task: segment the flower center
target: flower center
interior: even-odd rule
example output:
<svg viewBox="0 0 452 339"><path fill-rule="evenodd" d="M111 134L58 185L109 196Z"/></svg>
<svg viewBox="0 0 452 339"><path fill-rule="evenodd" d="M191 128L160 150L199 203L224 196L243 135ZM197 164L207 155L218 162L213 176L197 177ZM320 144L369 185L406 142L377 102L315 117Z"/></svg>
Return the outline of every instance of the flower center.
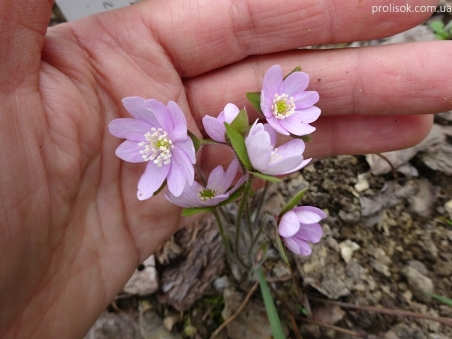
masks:
<svg viewBox="0 0 452 339"><path fill-rule="evenodd" d="M275 94L275 95L272 106L273 113L275 117L279 119L283 119L291 115L295 112L295 107L294 98L292 97L289 98L287 94L283 94L281 95Z"/></svg>
<svg viewBox="0 0 452 339"><path fill-rule="evenodd" d="M276 162L282 158L282 156L281 155L277 153L278 149L279 148L275 148L271 153L270 164L272 164Z"/></svg>
<svg viewBox="0 0 452 339"><path fill-rule="evenodd" d="M140 151L140 153L145 161L149 161L152 160L158 167L169 164L171 161L171 149L174 147L171 140L168 137L167 132L160 128L157 129L153 127L150 132L148 132L144 135L146 140L146 141L138 143L139 146L144 146L144 149Z"/></svg>
<svg viewBox="0 0 452 339"><path fill-rule="evenodd" d="M211 189L208 189L207 188L200 190L198 193L198 197L202 203L203 202L204 202L211 199L215 197L215 190Z"/></svg>

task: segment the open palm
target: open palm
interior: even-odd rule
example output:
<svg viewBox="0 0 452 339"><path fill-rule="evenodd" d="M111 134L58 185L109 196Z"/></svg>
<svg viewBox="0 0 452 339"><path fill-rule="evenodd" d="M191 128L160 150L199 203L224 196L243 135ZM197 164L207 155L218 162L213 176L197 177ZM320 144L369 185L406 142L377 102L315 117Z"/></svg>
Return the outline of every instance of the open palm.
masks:
<svg viewBox="0 0 452 339"><path fill-rule="evenodd" d="M452 44L448 42L323 51L294 50L300 46L361 40L387 36L406 29L427 18L428 13L389 13L371 14L371 6L365 2L334 1L212 0L155 0L46 30L53 0L0 0L0 274L0 337L74 338L81 337L130 276L138 263L155 250L158 245L179 227L180 210L158 196L143 202L136 199L136 186L145 165L123 163L113 154L120 141L108 133L107 125L112 119L128 116L121 104L122 97L136 95L165 102L176 101L187 116L189 129L200 135L200 120L205 114L217 115L228 101L244 107L246 91L259 91L263 74L273 64L281 64L286 73L298 65L312 77L310 89L319 91L322 115L307 151L308 156L371 153L406 147L421 140L430 128L431 116L415 115L452 109L452 94L448 82ZM223 157L206 149L200 156L202 166L209 168L224 161ZM426 4L426 0L415 0L411 5Z"/></svg>

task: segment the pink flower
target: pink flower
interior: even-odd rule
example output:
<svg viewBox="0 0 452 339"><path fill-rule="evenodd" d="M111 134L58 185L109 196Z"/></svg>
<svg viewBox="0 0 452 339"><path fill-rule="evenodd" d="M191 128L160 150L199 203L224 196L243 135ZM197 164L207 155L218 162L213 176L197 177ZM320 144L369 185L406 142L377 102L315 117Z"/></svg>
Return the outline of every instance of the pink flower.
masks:
<svg viewBox="0 0 452 339"><path fill-rule="evenodd" d="M191 208L209 206L215 206L224 201L243 184L247 177L245 176L241 177L234 187L230 188L233 180L234 179L239 168L239 163L235 158L230 164L226 172L223 170L222 166L218 166L210 173L206 187L203 186L195 181L191 185L187 185L184 189L181 195L177 197L170 193L166 194L165 197L174 204L186 208Z"/></svg>
<svg viewBox="0 0 452 339"><path fill-rule="evenodd" d="M184 114L175 102L170 101L167 106L153 99L148 100L138 97L128 97L123 99L123 104L126 109L134 118L127 118L115 119L109 125L109 132L116 137L127 139L116 150L116 155L123 160L134 163L147 162L146 168L138 183L138 190L137 195L139 200L149 199L161 186L166 179L169 191L177 197L181 194L186 184L192 184L194 180L195 149L192 141L187 134L187 124Z"/></svg>
<svg viewBox="0 0 452 339"><path fill-rule="evenodd" d="M222 143L226 143L225 136L225 129L224 122L229 124L236 118L239 113L239 108L235 105L230 103L225 106L223 111L219 114L217 118L209 116L205 116L202 120L203 125L206 132L210 138L218 142Z"/></svg>
<svg viewBox="0 0 452 339"><path fill-rule="evenodd" d="M294 139L276 148L275 149L276 139L276 133L269 124L261 124L256 121L250 130L248 135L245 140L248 156L253 167L262 173L270 175L282 175L294 172L300 169L309 163L311 159L304 160L303 155L305 148L305 143L299 139Z"/></svg>
<svg viewBox="0 0 452 339"><path fill-rule="evenodd" d="M281 218L278 227L278 231L284 243L289 250L296 254L307 256L311 254L312 250L308 242L315 243L319 242L322 236L322 229L318 222L328 216L319 208L308 206L300 206L286 212Z"/></svg>
<svg viewBox="0 0 452 339"><path fill-rule="evenodd" d="M309 134L315 131L315 128L309 124L317 120L321 112L319 108L313 105L319 101L319 94L315 91L305 91L309 83L309 75L302 72L295 72L291 74L284 80L282 70L279 65L275 65L268 70L264 76L261 94L261 99L260 103L261 109L269 124L279 133L286 135L291 134L301 136Z"/></svg>

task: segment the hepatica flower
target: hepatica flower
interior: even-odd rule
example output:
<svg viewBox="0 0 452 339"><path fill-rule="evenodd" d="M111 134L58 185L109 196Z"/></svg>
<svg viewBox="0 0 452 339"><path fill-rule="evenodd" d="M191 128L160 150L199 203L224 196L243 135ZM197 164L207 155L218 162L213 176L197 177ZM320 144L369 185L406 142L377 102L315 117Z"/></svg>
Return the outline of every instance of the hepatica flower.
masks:
<svg viewBox="0 0 452 339"><path fill-rule="evenodd" d="M222 143L226 143L225 136L225 129L224 122L230 124L236 118L239 113L239 108L235 105L230 103L225 106L223 111L219 114L217 118L209 116L205 116L202 120L203 125L206 132L210 138L218 142Z"/></svg>
<svg viewBox="0 0 452 339"><path fill-rule="evenodd" d="M295 72L291 74L284 80L282 70L279 65L275 65L268 70L264 76L260 103L261 109L269 124L279 133L286 135L291 134L301 136L309 134L315 131L315 128L309 124L317 120L321 112L319 108L313 105L319 101L319 94L315 91L306 91L309 81L309 75L302 72Z"/></svg>
<svg viewBox="0 0 452 339"><path fill-rule="evenodd" d="M281 217L278 228L278 231L284 243L289 250L296 254L307 256L311 254L312 250L308 242L315 243L319 242L322 236L322 229L318 222L326 217L326 214L319 208L308 206L300 206L288 211Z"/></svg>
<svg viewBox="0 0 452 339"><path fill-rule="evenodd" d="M239 168L239 163L235 158L230 164L228 168L225 172L221 166L216 167L210 174L206 185L204 186L195 181L191 184L186 186L181 195L177 197L170 192L166 196L167 199L176 205L186 208L190 208L210 206L215 206L224 201L243 184L247 177L245 176L241 177L234 187L230 188L233 180L234 179Z"/></svg>
<svg viewBox="0 0 452 339"><path fill-rule="evenodd" d="M123 104L126 109L134 118L123 118L113 120L109 125L109 132L116 137L126 139L116 150L116 155L123 160L134 163L147 162L146 168L138 183L138 190L137 195L139 200L149 199L161 186L167 180L168 190L175 196L180 196L186 184L192 184L194 180L195 149L192 141L187 134L187 124L184 114L175 102L170 101L167 106L153 99L148 100L138 97L128 97L123 100Z"/></svg>
<svg viewBox="0 0 452 339"><path fill-rule="evenodd" d="M302 155L305 149L305 143L299 139L294 139L276 148L276 131L268 124L261 124L256 121L250 130L248 135L245 140L246 149L250 160L253 167L262 173L270 175L282 175L291 173L300 169L309 163L311 159L304 159Z"/></svg>

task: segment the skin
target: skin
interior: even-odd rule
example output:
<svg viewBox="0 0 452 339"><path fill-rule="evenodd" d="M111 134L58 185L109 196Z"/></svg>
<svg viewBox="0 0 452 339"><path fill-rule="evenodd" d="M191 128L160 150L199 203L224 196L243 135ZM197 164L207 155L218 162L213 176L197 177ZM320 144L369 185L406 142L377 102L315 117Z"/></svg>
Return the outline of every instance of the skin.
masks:
<svg viewBox="0 0 452 339"><path fill-rule="evenodd" d="M313 134L313 142L307 145L306 157L380 152L408 147L422 140L431 128L432 114L452 109L452 91L450 85L452 46L450 41L339 50L293 50L303 46L380 38L403 31L427 19L430 13L371 13L370 1L309 0L305 1L277 0L155 0L47 29L53 0L0 0L0 258L0 338L81 338L96 318L120 290L138 265L180 226L179 209L160 196L141 202L136 199L136 186L145 164L122 163L113 153L121 141L108 134L107 125L112 119L129 116L120 103L123 97L135 95L167 102L175 100L185 113L191 130L201 136L201 119L206 114L217 115L228 101L244 107L244 92L259 90L264 72L278 62L287 73L299 64L312 77L309 89L319 91L322 116L314 125L319 129ZM207 147L199 157L201 166L206 170L225 161ZM412 0L409 5L436 5L434 0ZM399 0L380 0L379 5L407 3Z"/></svg>

